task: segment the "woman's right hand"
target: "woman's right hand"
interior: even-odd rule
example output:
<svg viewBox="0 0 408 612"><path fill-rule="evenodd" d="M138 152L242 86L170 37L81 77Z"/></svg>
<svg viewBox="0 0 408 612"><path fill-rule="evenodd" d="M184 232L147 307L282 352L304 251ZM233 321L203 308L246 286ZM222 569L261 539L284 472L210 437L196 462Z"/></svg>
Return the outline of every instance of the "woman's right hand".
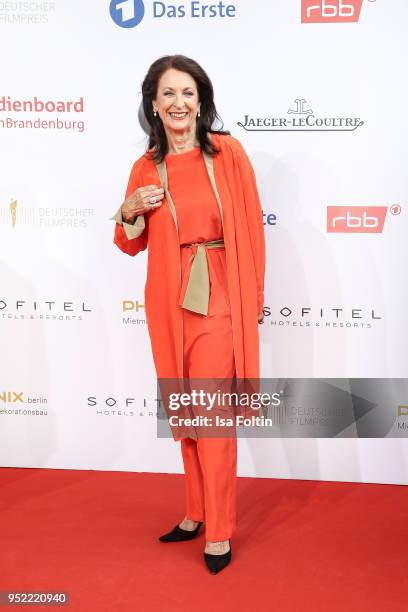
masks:
<svg viewBox="0 0 408 612"><path fill-rule="evenodd" d="M148 185L146 186L140 187L124 201L121 207L123 218L126 222L132 223L137 216L149 212L162 205L161 201L164 196L164 189L155 185ZM150 198L155 198L155 203L151 203Z"/></svg>

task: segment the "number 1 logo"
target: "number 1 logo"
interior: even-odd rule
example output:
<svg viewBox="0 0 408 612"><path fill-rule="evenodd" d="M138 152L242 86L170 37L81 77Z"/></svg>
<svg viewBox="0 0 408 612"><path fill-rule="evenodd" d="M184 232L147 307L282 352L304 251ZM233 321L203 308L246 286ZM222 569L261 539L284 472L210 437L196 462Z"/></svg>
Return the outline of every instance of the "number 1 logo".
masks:
<svg viewBox="0 0 408 612"><path fill-rule="evenodd" d="M143 0L111 0L110 5L110 15L113 21L119 26L125 28L132 28L138 25L143 19L145 11Z"/></svg>

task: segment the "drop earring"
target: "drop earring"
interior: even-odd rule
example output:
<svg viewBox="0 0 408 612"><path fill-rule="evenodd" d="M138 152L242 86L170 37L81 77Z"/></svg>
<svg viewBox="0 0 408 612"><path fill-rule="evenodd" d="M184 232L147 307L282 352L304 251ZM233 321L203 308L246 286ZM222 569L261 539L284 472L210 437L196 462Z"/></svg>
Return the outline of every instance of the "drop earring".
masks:
<svg viewBox="0 0 408 612"><path fill-rule="evenodd" d="M200 110L198 110L197 117L200 117Z"/></svg>
<svg viewBox="0 0 408 612"><path fill-rule="evenodd" d="M154 114L153 112L155 118L157 116L157 112L154 108Z"/></svg>

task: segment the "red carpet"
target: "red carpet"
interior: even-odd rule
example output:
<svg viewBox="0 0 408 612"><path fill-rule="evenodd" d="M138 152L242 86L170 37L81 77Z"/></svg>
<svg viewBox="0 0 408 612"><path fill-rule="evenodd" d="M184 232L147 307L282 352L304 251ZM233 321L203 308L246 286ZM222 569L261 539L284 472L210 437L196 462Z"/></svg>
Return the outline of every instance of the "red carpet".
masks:
<svg viewBox="0 0 408 612"><path fill-rule="evenodd" d="M76 611L230 611L361 611L408 611L408 496L404 486L240 478L238 486L238 531L232 542L233 560L219 576L209 574L202 558L204 539L202 535L194 541L174 544L161 544L156 537L172 527L183 517L184 487L183 476L162 474L0 468L0 591L69 591L71 600L70 606L46 608ZM41 605L29 609L44 609Z"/></svg>

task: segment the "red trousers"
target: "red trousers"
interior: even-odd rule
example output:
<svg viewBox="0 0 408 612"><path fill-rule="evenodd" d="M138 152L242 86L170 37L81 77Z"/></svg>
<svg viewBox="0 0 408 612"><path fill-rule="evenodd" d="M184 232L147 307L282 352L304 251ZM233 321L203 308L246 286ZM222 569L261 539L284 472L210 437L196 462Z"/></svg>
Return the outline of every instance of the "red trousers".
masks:
<svg viewBox="0 0 408 612"><path fill-rule="evenodd" d="M198 439L187 438L181 439L181 449L185 472L186 498L186 517L195 521L204 521L207 541L221 541L229 539L236 528L236 491L237 445L236 437L210 438L199 437ZM221 378L232 379L235 374L235 365L233 348L231 318L226 275L225 253L223 249L214 249L207 252L211 284L209 311L208 317L183 309L184 336L184 377L189 378Z"/></svg>
<svg viewBox="0 0 408 612"><path fill-rule="evenodd" d="M181 448L185 471L186 497L186 516L193 521L205 521L205 533L207 541L221 541L229 539L236 529L236 479L237 451L236 438L200 438L196 440L189 438L181 439Z"/></svg>

